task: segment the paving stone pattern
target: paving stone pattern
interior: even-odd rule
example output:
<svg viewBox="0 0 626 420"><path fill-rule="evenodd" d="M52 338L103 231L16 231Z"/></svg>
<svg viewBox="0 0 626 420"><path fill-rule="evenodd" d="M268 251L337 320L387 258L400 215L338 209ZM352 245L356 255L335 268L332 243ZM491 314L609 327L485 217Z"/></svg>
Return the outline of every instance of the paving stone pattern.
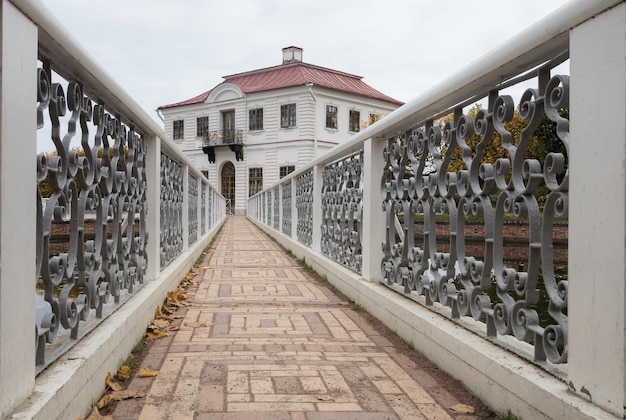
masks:
<svg viewBox="0 0 626 420"><path fill-rule="evenodd" d="M202 273L196 290L189 293L192 306L180 310L186 315L180 322L180 329L168 337L155 341L141 366L161 371L155 378L134 378L128 387L146 390L145 399L120 401L113 414L114 419L268 419L276 420L375 419L478 419L476 415L461 414L449 409L461 401L439 386L433 377L403 353L369 323L364 315L336 296L244 217L229 217L204 262L208 269Z"/></svg>

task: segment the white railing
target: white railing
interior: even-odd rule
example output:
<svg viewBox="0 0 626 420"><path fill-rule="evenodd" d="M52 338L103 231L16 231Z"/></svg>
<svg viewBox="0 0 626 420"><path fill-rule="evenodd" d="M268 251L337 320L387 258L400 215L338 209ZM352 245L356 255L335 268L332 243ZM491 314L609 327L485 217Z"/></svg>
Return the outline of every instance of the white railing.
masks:
<svg viewBox="0 0 626 420"><path fill-rule="evenodd" d="M52 419L84 417L95 399L103 392L106 372L113 372L141 338L157 307L161 305L168 291L175 289L226 218L226 202L138 104L98 66L39 1L2 0L1 17L2 21L0 149L0 349L0 417ZM36 153L43 147L46 153Z"/></svg>
<svg viewBox="0 0 626 420"><path fill-rule="evenodd" d="M626 309L625 296L626 208L626 32L626 4L621 0L571 2L354 137L249 200L248 215L355 301L379 318L497 410L518 412L523 418L587 418L623 416L626 399ZM523 234L521 251L511 258L505 238L512 225ZM558 261L563 255L562 274L558 272Z"/></svg>

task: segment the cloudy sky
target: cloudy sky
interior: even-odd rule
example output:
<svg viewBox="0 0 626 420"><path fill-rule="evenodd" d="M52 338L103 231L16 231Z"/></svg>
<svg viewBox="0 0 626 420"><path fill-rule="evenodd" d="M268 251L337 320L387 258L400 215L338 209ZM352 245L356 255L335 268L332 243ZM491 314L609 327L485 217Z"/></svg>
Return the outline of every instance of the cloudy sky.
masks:
<svg viewBox="0 0 626 420"><path fill-rule="evenodd" d="M306 62L363 76L365 82L388 95L405 102L452 74L544 16L564 5L568 0L387 0L381 1L345 0L224 0L42 0L69 31L121 86L129 92L152 118L160 122L154 110L159 106L187 99L212 88L222 81L222 76L281 64L281 48L294 45L304 48L303 58Z"/></svg>

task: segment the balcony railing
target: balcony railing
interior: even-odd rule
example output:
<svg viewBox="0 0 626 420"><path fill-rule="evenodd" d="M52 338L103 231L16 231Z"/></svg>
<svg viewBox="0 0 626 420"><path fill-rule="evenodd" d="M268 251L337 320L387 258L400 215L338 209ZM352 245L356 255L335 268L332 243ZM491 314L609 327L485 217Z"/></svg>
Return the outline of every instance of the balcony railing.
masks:
<svg viewBox="0 0 626 420"><path fill-rule="evenodd" d="M263 228L359 304L387 324L443 368L502 411L515 404L523 418L610 417L607 412L579 409L588 400L621 418L624 413L626 375L613 367L626 365L626 312L623 256L626 251L625 202L626 67L625 2L619 1L574 1L339 146L250 199L247 213ZM504 236L516 225L517 238L509 242ZM557 249L556 243L568 243L568 250ZM524 248L511 257L511 246ZM485 391L497 383L498 393ZM567 264L556 266L566 253Z"/></svg>
<svg viewBox="0 0 626 420"><path fill-rule="evenodd" d="M229 129L227 130L211 131L203 137L203 146L215 146L226 145L243 144L243 137L242 130L236 129Z"/></svg>

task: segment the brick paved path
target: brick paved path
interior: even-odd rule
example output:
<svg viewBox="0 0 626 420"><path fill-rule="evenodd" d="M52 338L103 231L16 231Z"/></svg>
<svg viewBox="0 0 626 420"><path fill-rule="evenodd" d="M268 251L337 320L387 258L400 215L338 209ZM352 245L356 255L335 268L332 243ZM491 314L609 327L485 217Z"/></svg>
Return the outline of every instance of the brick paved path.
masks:
<svg viewBox="0 0 626 420"><path fill-rule="evenodd" d="M307 419L311 420L334 419L477 419L476 415L462 414L450 409L461 401L439 386L427 370L401 352L368 322L364 313L354 310L325 287L244 217L229 217L204 264L209 267L203 274L178 331L163 339L155 341L141 366L161 370L156 378L134 378L127 388L140 388L146 391L145 399L120 401L113 414L114 419Z"/></svg>

